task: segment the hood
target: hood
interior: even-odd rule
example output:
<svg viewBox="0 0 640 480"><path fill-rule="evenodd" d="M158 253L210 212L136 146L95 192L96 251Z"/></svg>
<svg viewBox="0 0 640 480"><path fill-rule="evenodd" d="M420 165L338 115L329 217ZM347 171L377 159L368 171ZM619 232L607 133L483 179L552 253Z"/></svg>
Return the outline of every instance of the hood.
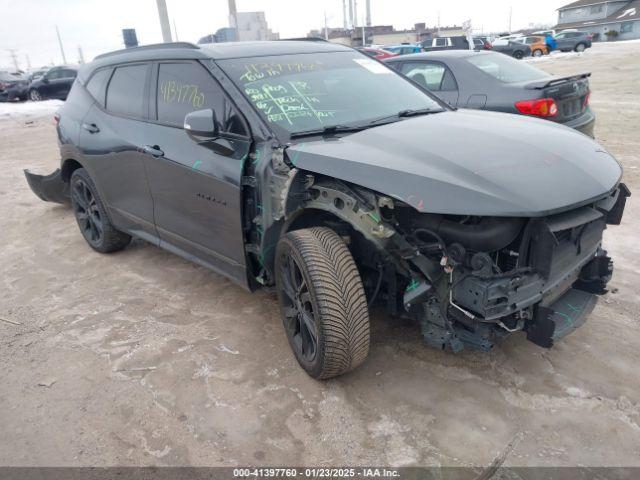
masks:
<svg viewBox="0 0 640 480"><path fill-rule="evenodd" d="M341 137L329 137L291 145L286 151L289 159L298 168L348 181L408 203L419 211L447 214L490 216L542 216L588 203L612 191L621 179L622 169L616 160L599 145L584 134L552 122L523 116L470 110L457 110L417 117L369 129Z"/></svg>

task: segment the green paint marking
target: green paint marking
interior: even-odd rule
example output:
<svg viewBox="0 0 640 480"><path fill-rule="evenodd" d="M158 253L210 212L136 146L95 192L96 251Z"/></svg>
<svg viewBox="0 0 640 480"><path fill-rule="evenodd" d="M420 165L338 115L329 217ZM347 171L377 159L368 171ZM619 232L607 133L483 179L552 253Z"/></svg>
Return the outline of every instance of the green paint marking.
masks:
<svg viewBox="0 0 640 480"><path fill-rule="evenodd" d="M378 215L372 212L369 212L368 214L376 223L380 223L381 219Z"/></svg>
<svg viewBox="0 0 640 480"><path fill-rule="evenodd" d="M568 315L558 311L555 311L554 313L563 317L566 318L569 323L572 328L573 326L574 321L572 317Z"/></svg>
<svg viewBox="0 0 640 480"><path fill-rule="evenodd" d="M573 312L579 312L581 309L570 304L568 302L567 305Z"/></svg>
<svg viewBox="0 0 640 480"><path fill-rule="evenodd" d="M290 160L293 165L296 166L297 161L299 157L300 153L299 151L294 151L290 157Z"/></svg>
<svg viewBox="0 0 640 480"><path fill-rule="evenodd" d="M407 292L409 292L415 289L419 286L419 282L415 279L412 279L411 283L407 286L406 291Z"/></svg>
<svg viewBox="0 0 640 480"><path fill-rule="evenodd" d="M203 162L201 160L197 160L193 165L192 169L198 169L199 165Z"/></svg>

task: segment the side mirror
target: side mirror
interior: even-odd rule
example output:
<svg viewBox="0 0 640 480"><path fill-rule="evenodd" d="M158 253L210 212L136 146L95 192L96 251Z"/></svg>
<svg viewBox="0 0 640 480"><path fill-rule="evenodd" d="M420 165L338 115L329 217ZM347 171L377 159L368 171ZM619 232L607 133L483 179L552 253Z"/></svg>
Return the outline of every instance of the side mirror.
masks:
<svg viewBox="0 0 640 480"><path fill-rule="evenodd" d="M204 109L188 113L185 117L184 122L184 128L187 133L197 136L213 138L218 136L218 124L215 113L213 109Z"/></svg>

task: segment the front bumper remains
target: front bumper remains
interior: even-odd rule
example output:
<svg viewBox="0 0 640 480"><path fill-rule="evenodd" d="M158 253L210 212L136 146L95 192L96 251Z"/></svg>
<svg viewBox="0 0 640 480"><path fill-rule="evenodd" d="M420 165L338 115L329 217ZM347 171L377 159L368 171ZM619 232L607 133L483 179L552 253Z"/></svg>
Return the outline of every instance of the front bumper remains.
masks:
<svg viewBox="0 0 640 480"><path fill-rule="evenodd" d="M623 183L611 195L591 205L547 217L530 219L522 234L519 253L514 252L520 264L510 271L496 274L484 274L476 272L462 272L452 278L448 316L455 322L448 322L440 309L426 309L423 324L423 334L427 343L442 348L449 346L455 351L467 347L489 351L496 338L518 330L526 332L528 339L541 347L550 348L555 341L565 336L583 324L597 302L597 296L606 293L606 286L613 273L613 261L601 247L603 232L607 225L620 224L629 190Z"/></svg>
<svg viewBox="0 0 640 480"><path fill-rule="evenodd" d="M44 176L31 173L29 170L24 170L24 174L31 189L41 200L58 203L65 204L70 202L69 183L65 182L62 177L62 173L60 169L56 169L52 174Z"/></svg>

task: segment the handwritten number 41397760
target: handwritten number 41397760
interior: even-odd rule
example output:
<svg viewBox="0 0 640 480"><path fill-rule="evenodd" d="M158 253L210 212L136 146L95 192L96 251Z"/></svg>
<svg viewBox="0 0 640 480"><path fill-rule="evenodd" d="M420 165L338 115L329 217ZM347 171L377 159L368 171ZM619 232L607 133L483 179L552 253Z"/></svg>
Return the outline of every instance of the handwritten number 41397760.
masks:
<svg viewBox="0 0 640 480"><path fill-rule="evenodd" d="M205 98L204 93L199 91L198 85L184 84L174 81L164 81L166 82L161 82L160 89L163 101L167 103L189 103L194 107L199 108L203 106Z"/></svg>

